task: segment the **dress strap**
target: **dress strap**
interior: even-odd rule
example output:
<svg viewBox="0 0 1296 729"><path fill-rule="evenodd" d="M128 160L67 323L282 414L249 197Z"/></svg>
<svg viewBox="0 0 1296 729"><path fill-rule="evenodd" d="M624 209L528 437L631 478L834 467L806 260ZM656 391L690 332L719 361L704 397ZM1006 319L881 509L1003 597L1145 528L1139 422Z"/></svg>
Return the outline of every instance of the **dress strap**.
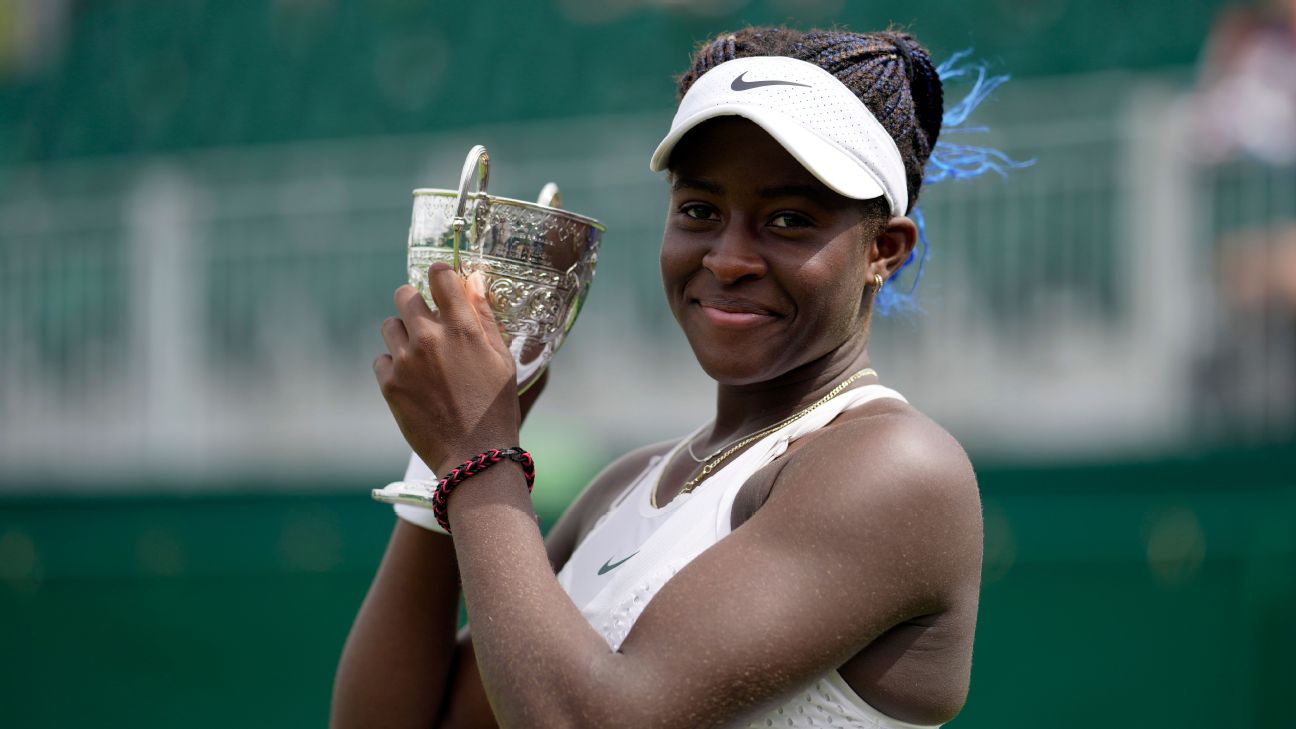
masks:
<svg viewBox="0 0 1296 729"><path fill-rule="evenodd" d="M803 418L772 434L789 442L822 428L843 412L880 399L897 399L903 402L908 402L900 393L888 387L878 384L868 384L842 393Z"/></svg>
<svg viewBox="0 0 1296 729"><path fill-rule="evenodd" d="M829 401L806 416L763 438L733 461L720 469L710 479L724 490L716 515L716 531L719 536L727 535L730 530L733 503L738 493L752 475L787 451L788 446L791 442L822 428L843 412L880 399L895 399L908 402L899 392L879 384L869 384L846 391Z"/></svg>

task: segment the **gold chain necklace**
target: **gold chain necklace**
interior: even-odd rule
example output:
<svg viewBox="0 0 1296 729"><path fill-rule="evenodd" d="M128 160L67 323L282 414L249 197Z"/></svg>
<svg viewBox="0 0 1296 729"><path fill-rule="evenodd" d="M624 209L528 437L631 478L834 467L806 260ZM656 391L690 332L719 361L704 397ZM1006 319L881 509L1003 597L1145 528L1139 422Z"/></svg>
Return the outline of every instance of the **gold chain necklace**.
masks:
<svg viewBox="0 0 1296 729"><path fill-rule="evenodd" d="M717 467L742 448L774 431L799 420L837 396L855 381L864 376L878 374L871 368L866 368L858 371L839 384L817 401L787 418L742 439L710 458L702 467L698 475L684 484L677 496L689 493L710 476ZM651 506L657 509L657 493L666 470L667 463L662 470L651 494Z"/></svg>

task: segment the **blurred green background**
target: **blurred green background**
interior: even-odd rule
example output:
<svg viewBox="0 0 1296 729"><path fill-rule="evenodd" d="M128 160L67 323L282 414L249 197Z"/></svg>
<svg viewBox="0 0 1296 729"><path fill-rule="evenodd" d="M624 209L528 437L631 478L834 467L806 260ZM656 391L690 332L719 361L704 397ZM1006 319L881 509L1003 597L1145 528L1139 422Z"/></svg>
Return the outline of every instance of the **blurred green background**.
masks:
<svg viewBox="0 0 1296 729"><path fill-rule="evenodd" d="M0 1L0 637L4 726L304 726L324 724L335 660L392 527L391 510L367 500L368 489L400 477L407 454L368 372L393 288L401 282L410 188L451 185L471 143L492 150L492 192L528 199L550 178L562 184L566 206L608 224L593 294L523 437L538 459L537 509L548 524L600 466L633 444L680 435L707 418L710 392L660 299L655 262L665 188L645 162L672 113L674 81L696 43L747 23L911 29L941 59L966 48L1012 80L973 118L991 129L961 141L992 144L1036 165L1011 176L935 186L922 197L934 250L920 290L924 312L877 323L873 350L884 377L968 446L984 493L987 551L971 698L954 727L1293 727L1296 578L1296 100L1291 3L994 1L884 5L832 0L552 0L454 4L403 0Z"/></svg>

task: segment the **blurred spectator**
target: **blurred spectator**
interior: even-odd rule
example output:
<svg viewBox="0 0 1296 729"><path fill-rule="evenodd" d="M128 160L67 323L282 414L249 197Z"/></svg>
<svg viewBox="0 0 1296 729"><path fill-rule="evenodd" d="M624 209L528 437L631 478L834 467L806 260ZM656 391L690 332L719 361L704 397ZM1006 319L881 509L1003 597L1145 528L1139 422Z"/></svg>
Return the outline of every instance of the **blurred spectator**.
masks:
<svg viewBox="0 0 1296 729"><path fill-rule="evenodd" d="M1215 243L1216 321L1213 337L1209 334L1196 388L1204 419L1219 433L1289 437L1296 428L1296 228L1289 209L1278 211L1265 222L1253 219L1221 232ZM1219 170L1229 163L1239 164L1267 179L1272 176L1287 177L1285 168L1296 162L1296 0L1269 0L1260 4L1228 8L1219 17L1204 50L1199 87L1192 101L1194 129L1191 150L1211 170Z"/></svg>
<svg viewBox="0 0 1296 729"><path fill-rule="evenodd" d="M1217 21L1205 48L1200 88L1196 108L1199 153L1209 162L1224 161L1242 153L1276 165L1296 161L1296 0L1269 0L1258 7L1237 7L1226 10Z"/></svg>
<svg viewBox="0 0 1296 729"><path fill-rule="evenodd" d="M1296 430L1296 221L1264 228L1236 231L1218 240L1216 261L1220 293L1219 316L1212 350L1203 364L1198 391L1210 399L1206 414L1221 431L1236 435L1254 435L1257 430L1272 437L1290 437Z"/></svg>

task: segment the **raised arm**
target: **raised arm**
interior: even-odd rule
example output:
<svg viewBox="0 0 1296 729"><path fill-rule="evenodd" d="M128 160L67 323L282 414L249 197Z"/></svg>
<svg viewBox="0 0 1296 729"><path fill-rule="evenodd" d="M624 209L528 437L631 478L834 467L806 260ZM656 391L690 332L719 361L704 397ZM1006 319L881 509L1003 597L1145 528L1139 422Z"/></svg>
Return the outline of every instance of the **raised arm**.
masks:
<svg viewBox="0 0 1296 729"><path fill-rule="evenodd" d="M478 675L471 637L466 631L455 638L460 586L452 539L398 519L377 573L349 634L335 679L331 714L333 727L492 727L496 724ZM617 460L597 476L552 529L546 542L546 554L554 572L560 568L570 555L591 514L600 513L615 494L647 461L660 446L639 450ZM519 406L524 418L544 385L544 378L524 396Z"/></svg>

